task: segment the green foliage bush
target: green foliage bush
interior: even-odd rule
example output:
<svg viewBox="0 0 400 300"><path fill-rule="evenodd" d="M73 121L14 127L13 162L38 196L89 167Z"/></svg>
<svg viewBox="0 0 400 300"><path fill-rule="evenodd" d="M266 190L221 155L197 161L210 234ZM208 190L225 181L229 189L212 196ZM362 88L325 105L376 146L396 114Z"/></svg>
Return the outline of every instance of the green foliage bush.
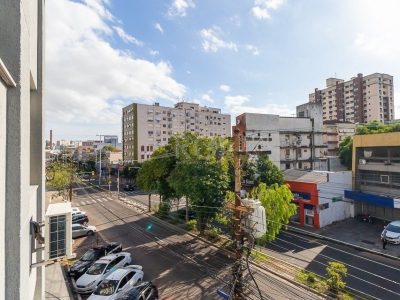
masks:
<svg viewBox="0 0 400 300"><path fill-rule="evenodd" d="M190 221L186 222L186 226L188 230L194 230L197 226L197 220L193 219L194 220L188 220Z"/></svg>

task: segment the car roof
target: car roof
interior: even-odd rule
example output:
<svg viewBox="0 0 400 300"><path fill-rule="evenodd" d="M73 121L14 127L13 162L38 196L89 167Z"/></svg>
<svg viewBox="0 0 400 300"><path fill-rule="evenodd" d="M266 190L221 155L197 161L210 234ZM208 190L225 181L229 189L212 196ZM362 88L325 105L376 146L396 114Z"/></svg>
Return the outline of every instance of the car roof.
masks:
<svg viewBox="0 0 400 300"><path fill-rule="evenodd" d="M389 223L390 224L396 226L400 226L400 220L396 220Z"/></svg>
<svg viewBox="0 0 400 300"><path fill-rule="evenodd" d="M101 263L99 262L107 263L111 262L111 261L120 256L125 256L130 255L129 253L125 252L119 252L121 253L112 254L108 255L104 257L103 257L97 261L95 261Z"/></svg>
<svg viewBox="0 0 400 300"><path fill-rule="evenodd" d="M134 269L130 269L120 268L112 272L106 279L113 280L119 280L125 276L128 273L132 271L138 271Z"/></svg>

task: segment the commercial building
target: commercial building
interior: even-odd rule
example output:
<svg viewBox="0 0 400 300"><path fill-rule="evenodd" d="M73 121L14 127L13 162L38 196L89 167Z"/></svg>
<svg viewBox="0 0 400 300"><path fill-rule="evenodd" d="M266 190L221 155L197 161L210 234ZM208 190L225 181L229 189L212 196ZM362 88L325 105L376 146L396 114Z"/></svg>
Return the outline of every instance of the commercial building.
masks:
<svg viewBox="0 0 400 300"><path fill-rule="evenodd" d="M394 119L394 105L393 82L393 76L387 74L377 73L364 76L360 74L347 81L335 78L328 78L326 81L326 88L319 90L317 87L313 93L309 94L309 102L316 103L321 103L323 108L323 121L332 120L340 122L365 123L376 120L382 122L389 121Z"/></svg>
<svg viewBox="0 0 400 300"><path fill-rule="evenodd" d="M356 125L353 123L347 122L325 121L323 127L324 134L323 135L323 141L327 146L328 156L338 156L339 145L346 137L355 135L356 129Z"/></svg>
<svg viewBox="0 0 400 300"><path fill-rule="evenodd" d="M352 167L353 177L353 191L348 190L344 193L347 199L354 201L355 209L355 214L368 214L379 219L390 220L400 219L400 132L392 132L363 135L355 135L353 138L353 163Z"/></svg>
<svg viewBox="0 0 400 300"><path fill-rule="evenodd" d="M297 213L292 217L292 221L300 223L302 225L311 226L315 228L320 228L341 220L354 216L353 207L351 203L344 200L344 191L351 188L351 171L337 172L316 171L284 170L285 182L289 185L294 197L293 201L297 206Z"/></svg>
<svg viewBox="0 0 400 300"><path fill-rule="evenodd" d="M216 108L202 107L195 103L179 102L173 107L167 107L161 106L157 103L150 105L134 103L122 109L122 115L123 162L141 162L149 158L155 149L160 146L167 144L169 139L172 135L182 133L186 131L196 133L203 136L216 137L216 136L227 137L231 136L231 122L230 115L226 114L222 114L220 109Z"/></svg>
<svg viewBox="0 0 400 300"><path fill-rule="evenodd" d="M246 138L243 147L247 152L259 152L268 155L269 159L277 165L281 170L292 169L303 169L326 170L327 166L325 156L327 147L323 143L322 119L321 118L321 107L315 106L311 115L316 118L282 117L277 115L267 114L245 113L240 115L236 118L237 124L243 131Z"/></svg>
<svg viewBox="0 0 400 300"><path fill-rule="evenodd" d="M37 263L42 261L44 256L42 245L35 239L31 221L44 222L44 125L43 90L44 8L44 0L16 1L6 1L0 0L0 263L0 299L26 300L35 299L44 299L45 268Z"/></svg>

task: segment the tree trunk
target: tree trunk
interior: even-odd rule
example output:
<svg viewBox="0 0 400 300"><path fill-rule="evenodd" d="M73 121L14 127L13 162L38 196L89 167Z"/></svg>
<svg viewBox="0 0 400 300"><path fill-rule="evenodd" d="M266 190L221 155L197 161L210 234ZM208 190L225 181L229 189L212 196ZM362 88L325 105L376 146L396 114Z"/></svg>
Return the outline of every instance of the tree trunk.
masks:
<svg viewBox="0 0 400 300"><path fill-rule="evenodd" d="M189 217L188 204L188 199L189 198L185 197L186 202L186 206L185 221L188 222L189 221Z"/></svg>
<svg viewBox="0 0 400 300"><path fill-rule="evenodd" d="M69 191L69 201L72 202L72 184L70 184Z"/></svg>
<svg viewBox="0 0 400 300"><path fill-rule="evenodd" d="M149 194L148 197L148 211L151 212L151 194Z"/></svg>

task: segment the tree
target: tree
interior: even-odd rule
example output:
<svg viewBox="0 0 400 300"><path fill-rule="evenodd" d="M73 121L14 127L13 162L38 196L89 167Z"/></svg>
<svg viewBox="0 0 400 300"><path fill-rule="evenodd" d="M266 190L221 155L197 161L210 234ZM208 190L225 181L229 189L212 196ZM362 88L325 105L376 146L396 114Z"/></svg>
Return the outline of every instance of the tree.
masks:
<svg viewBox="0 0 400 300"><path fill-rule="evenodd" d="M338 153L341 164L345 166L350 170L351 170L352 166L352 154L353 142L352 137L348 136L339 144L339 149Z"/></svg>
<svg viewBox="0 0 400 300"><path fill-rule="evenodd" d="M274 240L283 226L289 223L290 217L296 213L296 205L292 203L293 195L287 184L281 185L275 183L268 187L265 183L260 183L258 187L254 188L251 192L251 197L260 201L265 209L267 225L267 232L261 240L270 241Z"/></svg>
<svg viewBox="0 0 400 300"><path fill-rule="evenodd" d="M269 159L267 155L260 155L257 159L255 164L256 168L256 184L264 183L268 186L275 184L282 185L284 182L284 177L282 171L270 160Z"/></svg>
<svg viewBox="0 0 400 300"><path fill-rule="evenodd" d="M203 235L209 221L216 216L222 207L225 200L225 195L228 187L229 179L227 173L227 166L222 162L203 159L187 160L177 163L176 167L171 174L168 180L178 194L184 195L189 199L194 211L196 212L198 229Z"/></svg>
<svg viewBox="0 0 400 300"><path fill-rule="evenodd" d="M106 145L102 148L102 151L104 151L104 153L109 152L118 152L118 150L112 145L108 145L110 144Z"/></svg>
<svg viewBox="0 0 400 300"><path fill-rule="evenodd" d="M75 182L79 182L79 178L76 173L76 167L71 163L64 163L66 164L60 162L54 161L49 167L46 171L47 185L50 189L55 189L60 196L65 196L68 190L68 196L70 201L72 201L72 187Z"/></svg>
<svg viewBox="0 0 400 300"><path fill-rule="evenodd" d="M329 262L326 271L327 280L326 281L330 289L333 293L338 294L339 290L344 289L346 285L346 284L343 280L343 278L347 276L347 269L345 265L339 262Z"/></svg>

